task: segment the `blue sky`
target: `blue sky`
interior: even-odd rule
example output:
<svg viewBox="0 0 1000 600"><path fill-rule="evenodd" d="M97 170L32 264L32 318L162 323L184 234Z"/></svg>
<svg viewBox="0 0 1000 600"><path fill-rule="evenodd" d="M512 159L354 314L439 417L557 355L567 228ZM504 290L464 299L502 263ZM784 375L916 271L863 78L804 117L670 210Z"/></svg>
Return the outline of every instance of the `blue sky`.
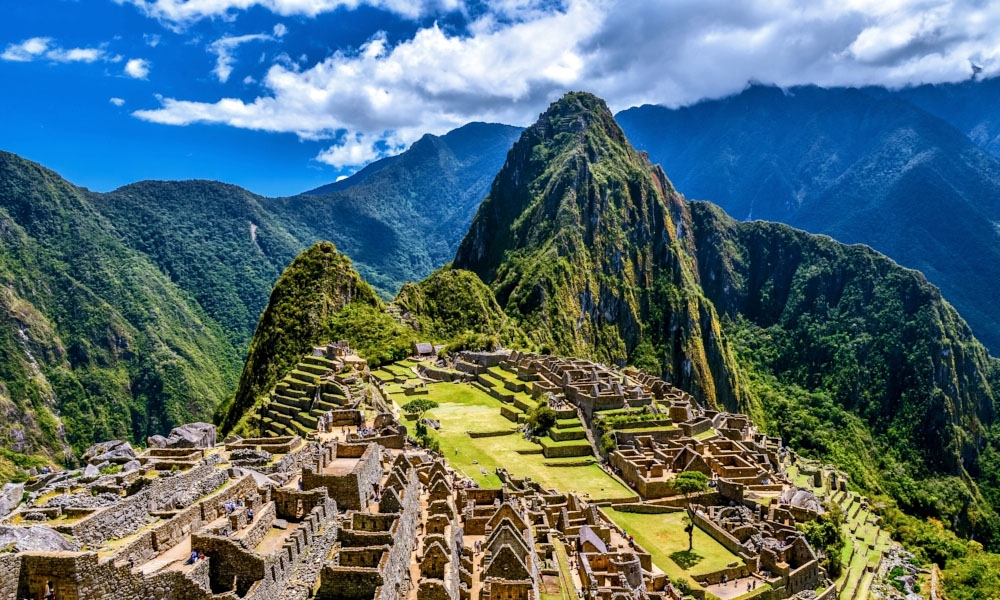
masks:
<svg viewBox="0 0 1000 600"><path fill-rule="evenodd" d="M966 80L976 63L988 77L1000 72L1000 10L990 3L950 0L886 0L877 4L858 0L634 1L593 0L168 0L35 0L5 2L0 10L0 148L42 163L77 184L101 191L142 179L218 178L266 195L289 195L333 181L382 156L399 152L426 132L441 134L474 119L525 125L563 92L582 89L602 95L615 111L645 102L676 106L737 92L750 80L783 85L902 85Z"/></svg>

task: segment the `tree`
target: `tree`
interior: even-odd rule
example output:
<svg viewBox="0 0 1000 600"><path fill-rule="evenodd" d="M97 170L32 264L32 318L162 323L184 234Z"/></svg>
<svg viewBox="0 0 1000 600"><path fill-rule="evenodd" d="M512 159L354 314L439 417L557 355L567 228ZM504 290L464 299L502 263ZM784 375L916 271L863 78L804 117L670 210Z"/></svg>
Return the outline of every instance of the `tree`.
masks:
<svg viewBox="0 0 1000 600"><path fill-rule="evenodd" d="M683 520L685 526L684 531L688 534L689 540L689 547L688 551L691 552L693 549L693 533L695 526L692 520L689 516L685 516Z"/></svg>
<svg viewBox="0 0 1000 600"><path fill-rule="evenodd" d="M674 489L683 494L687 498L696 493L706 491L708 478L705 474L697 471L686 471L677 475L673 481L673 485Z"/></svg>
<svg viewBox="0 0 1000 600"><path fill-rule="evenodd" d="M836 578L841 574L843 567L841 560L841 551L846 543L842 533L843 517L840 507L833 503L828 502L823 505L826 511L813 521L802 523L797 526L803 533L810 545L820 556L820 563L826 570L829 577Z"/></svg>
<svg viewBox="0 0 1000 600"><path fill-rule="evenodd" d="M421 414L438 406L437 402L424 398L413 400L402 406L402 408L406 413L411 414L416 413Z"/></svg>
<svg viewBox="0 0 1000 600"><path fill-rule="evenodd" d="M555 425L557 420L557 414L551 407L546 404L541 404L528 411L525 422L534 432L545 432Z"/></svg>

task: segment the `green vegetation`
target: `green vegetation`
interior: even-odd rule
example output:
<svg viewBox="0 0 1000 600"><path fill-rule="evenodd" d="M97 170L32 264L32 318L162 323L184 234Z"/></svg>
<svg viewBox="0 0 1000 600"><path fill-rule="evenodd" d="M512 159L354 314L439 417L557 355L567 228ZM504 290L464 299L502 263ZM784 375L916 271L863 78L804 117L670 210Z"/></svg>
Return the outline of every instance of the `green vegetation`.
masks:
<svg viewBox="0 0 1000 600"><path fill-rule="evenodd" d="M804 534L806 539L821 558L821 564L832 579L837 579L843 571L843 565L841 557L846 542L843 533L843 527L844 521L841 506L828 502L825 506L826 511L815 520L802 523L797 526Z"/></svg>
<svg viewBox="0 0 1000 600"><path fill-rule="evenodd" d="M70 185L52 172L8 153L0 153L0 219L5 224L0 255L0 368L0 411L9 417L0 422L0 445L11 453L0 455L0 479L24 479L23 469L42 463L72 461L70 451L80 452L96 440L127 439L136 442L185 422L209 419L214 408L231 392L238 369L238 355L224 333L182 289L145 256L122 243L113 223L98 213L95 195Z"/></svg>
<svg viewBox="0 0 1000 600"><path fill-rule="evenodd" d="M687 512L679 512L663 514L646 514L622 512L611 508L604 508L605 513L620 527L635 538L636 542L652 554L652 562L670 576L673 582L686 581L691 582L693 587L698 586L694 582L701 575L726 568L729 563L740 561L739 557L733 554L698 527L692 529L694 551L688 551L688 536L685 532ZM675 557L683 564L679 564Z"/></svg>
<svg viewBox="0 0 1000 600"><path fill-rule="evenodd" d="M525 422L532 431L537 435L542 435L551 428L556 425L557 417L555 410L550 407L546 404L539 404L529 410L525 416Z"/></svg>
<svg viewBox="0 0 1000 600"><path fill-rule="evenodd" d="M422 413L438 407L438 405L436 401L421 398L419 399L413 400L403 405L402 408L406 413Z"/></svg>
<svg viewBox="0 0 1000 600"><path fill-rule="evenodd" d="M472 385L451 383L428 384L428 398L438 403L438 407L424 413L423 417L440 421L440 430L427 429L429 437L438 442L440 450L451 466L485 487L499 487L502 483L495 473L497 467L503 467L516 477L529 477L545 486L563 491L573 491L598 499L635 498L634 493L604 472L592 459L571 458L561 459L545 459L539 445L529 442L515 432L515 424L501 415L500 408L505 405ZM389 394L396 403L409 401L403 392ZM494 435L473 438L473 434L489 433Z"/></svg>
<svg viewBox="0 0 1000 600"><path fill-rule="evenodd" d="M700 492L706 491L708 487L707 483L708 479L706 475L698 471L686 471L677 475L673 480L672 484L673 488L682 494L687 497Z"/></svg>
<svg viewBox="0 0 1000 600"><path fill-rule="evenodd" d="M350 330L351 323L371 337L351 342L362 343L369 352L372 346L369 341L382 333L375 320L370 331L361 325L381 314L381 303L374 291L351 267L351 262L328 241L315 245L298 256L287 268L275 286L250 346L246 363L233 402L220 406L219 412L223 433L245 431L257 406L263 397L314 345L330 340Z"/></svg>

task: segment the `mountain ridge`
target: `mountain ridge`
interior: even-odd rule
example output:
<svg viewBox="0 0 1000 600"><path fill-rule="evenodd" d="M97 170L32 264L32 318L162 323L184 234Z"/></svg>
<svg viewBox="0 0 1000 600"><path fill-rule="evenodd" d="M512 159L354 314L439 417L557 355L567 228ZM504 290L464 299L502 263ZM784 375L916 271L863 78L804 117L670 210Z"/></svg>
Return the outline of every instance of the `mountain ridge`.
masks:
<svg viewBox="0 0 1000 600"><path fill-rule="evenodd" d="M624 111L616 115L632 141L670 172L677 186L691 197L713 201L743 220L762 218L829 235L846 243L866 243L907 267L919 269L945 292L988 347L1000 346L1000 319L990 304L989 282L1000 276L1000 236L993 225L1000 215L1000 162L982 150L950 124L889 93L874 97L870 91L839 88L750 86L740 94L674 110L649 105Z"/></svg>

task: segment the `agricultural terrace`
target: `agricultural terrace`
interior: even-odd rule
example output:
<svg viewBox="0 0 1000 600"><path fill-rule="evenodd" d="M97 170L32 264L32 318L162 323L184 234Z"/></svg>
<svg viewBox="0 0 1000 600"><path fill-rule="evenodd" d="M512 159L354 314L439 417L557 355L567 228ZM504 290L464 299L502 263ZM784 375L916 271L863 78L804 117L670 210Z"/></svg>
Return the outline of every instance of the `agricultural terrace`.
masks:
<svg viewBox="0 0 1000 600"><path fill-rule="evenodd" d="M431 383L426 386L426 395L406 395L402 386L386 386L385 390L392 401L399 407L416 398L426 398L438 403L438 407L426 412L423 417L441 422L440 428L430 433L440 443L440 449L451 466L484 487L501 487L501 482L496 473L496 467L503 467L514 476L531 478L544 486L566 492L574 492L585 498L610 500L636 497L634 492L606 473L592 457L544 458L541 445L530 442L517 432L516 424L501 414L501 407L507 406L478 387L463 383ZM416 426L413 421L403 421L412 430Z"/></svg>

